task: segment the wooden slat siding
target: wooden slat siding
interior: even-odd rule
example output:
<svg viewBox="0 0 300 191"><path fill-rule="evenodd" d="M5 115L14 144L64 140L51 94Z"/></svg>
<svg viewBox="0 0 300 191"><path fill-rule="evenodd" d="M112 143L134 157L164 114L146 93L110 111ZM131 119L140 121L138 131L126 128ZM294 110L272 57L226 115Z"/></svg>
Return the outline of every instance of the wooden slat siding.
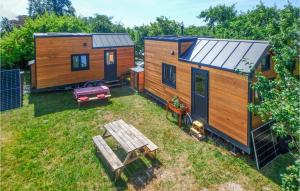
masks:
<svg viewBox="0 0 300 191"><path fill-rule="evenodd" d="M93 141L98 150L99 150L104 157L110 165L114 172L115 171L123 167L123 165L121 161L119 159L111 149L106 143L103 138L99 135L93 137Z"/></svg>
<svg viewBox="0 0 300 191"><path fill-rule="evenodd" d="M36 86L36 78L35 74L36 76L35 68L35 64L33 64L30 66L31 78L31 85L34 89Z"/></svg>
<svg viewBox="0 0 300 191"><path fill-rule="evenodd" d="M181 54L183 54L193 43L193 41L189 42L181 42Z"/></svg>
<svg viewBox="0 0 300 191"><path fill-rule="evenodd" d="M277 75L274 69L275 64L272 59L271 57L272 62L271 65L271 69L267 71L262 72L263 75L268 78L275 78ZM265 123L263 122L262 122L261 118L257 115L252 114L252 128L256 128L259 127ZM261 66L260 64L256 70L256 72L261 72ZM254 100L254 90L252 93L252 100ZM256 80L254 77L253 81L255 82Z"/></svg>
<svg viewBox="0 0 300 191"><path fill-rule="evenodd" d="M104 49L92 49L92 38L88 36L86 37L62 37L36 38L36 46L37 88L44 88L76 83L94 80L100 80L104 78ZM129 68L134 66L134 47L120 47L111 49L117 49L117 72L118 76L127 72ZM75 71L71 72L71 54L82 54L85 53L89 54L89 70ZM86 46L82 45L86 42Z"/></svg>
<svg viewBox="0 0 300 191"><path fill-rule="evenodd" d="M234 73L207 67L203 67L199 68L197 65L179 61L178 62L177 55L171 55L170 51L178 52L178 46L176 42L170 42L145 40L145 89L165 100L169 100L172 96L176 95L180 97L184 103L186 103L190 111L191 108L191 69L192 67L210 71L209 72L209 124L220 131L241 143L245 145L248 145L247 135L248 131L247 124L248 114L247 110L248 98L248 81L246 76ZM162 62L164 62L176 66L176 89L170 87L162 83Z"/></svg>
<svg viewBox="0 0 300 191"><path fill-rule="evenodd" d="M144 88L145 79L144 78L144 72L141 72L137 75L139 75L138 80L139 78L138 84L138 88L139 92L143 92Z"/></svg>

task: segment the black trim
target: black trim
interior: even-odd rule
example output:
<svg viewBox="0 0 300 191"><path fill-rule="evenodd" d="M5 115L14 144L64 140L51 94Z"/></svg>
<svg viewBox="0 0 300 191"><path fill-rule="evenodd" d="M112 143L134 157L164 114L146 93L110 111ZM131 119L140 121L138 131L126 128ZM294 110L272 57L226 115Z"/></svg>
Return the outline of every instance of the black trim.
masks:
<svg viewBox="0 0 300 191"><path fill-rule="evenodd" d="M144 37L144 40L151 40L160 41L175 42L184 42L193 41L197 41L197 37L185 37L169 36L158 36L154 37Z"/></svg>
<svg viewBox="0 0 300 191"><path fill-rule="evenodd" d="M89 70L89 55L88 53L84 53L82 54L71 54L71 69L72 73L74 71L78 71ZM74 68L73 65L73 57L75 56L80 56L78 57L85 56L86 56L87 60L87 67L83 68L81 66L81 64L80 64L79 63L79 68ZM80 63L81 63L81 58L80 60L79 58Z"/></svg>
<svg viewBox="0 0 300 191"><path fill-rule="evenodd" d="M250 73L241 72L237 72L234 70L229 69L225 68L221 68L216 66L205 64L203 64L195 62L185 60L181 58L180 58L177 60L184 62L194 64L199 66L199 67L203 66L216 69L225 71L235 73L235 74L246 75L248 76Z"/></svg>
<svg viewBox="0 0 300 191"><path fill-rule="evenodd" d="M92 49L103 49L112 48L110 49L117 48L130 48L130 47L134 48L136 46L134 45L127 45L123 46L113 46L99 47L92 47Z"/></svg>
<svg viewBox="0 0 300 191"><path fill-rule="evenodd" d="M247 146L237 141L220 131L213 127L209 125L207 125L206 124L205 129L218 136L226 140L235 146L242 150L248 154L252 153L249 151L251 151L250 147Z"/></svg>
<svg viewBox="0 0 300 191"><path fill-rule="evenodd" d="M35 64L34 62L35 66L34 65L35 69L35 84L36 86L35 89L38 85L37 84L37 66L36 51L36 38L34 35L34 56Z"/></svg>
<svg viewBox="0 0 300 191"><path fill-rule="evenodd" d="M250 155L253 151L253 147L251 139L252 139L251 132L253 127L252 126L252 112L250 112L248 107L247 105L248 122L247 125L247 135L248 145L250 148ZM253 93L251 85L252 83L250 79L251 77L252 79L251 75L249 76L248 77L248 105L251 103L252 103L253 96L252 93Z"/></svg>
<svg viewBox="0 0 300 191"><path fill-rule="evenodd" d="M166 85L175 89L176 89L176 66L170 64L162 63L162 83ZM174 70L173 69L175 69L175 83L174 85L173 83L170 79L168 82L165 78L164 74L165 74L164 70L168 69L166 68L172 68L172 72L173 73L174 73ZM171 77L172 76L169 76L169 80ZM174 74L171 74L173 75L174 75Z"/></svg>
<svg viewBox="0 0 300 191"><path fill-rule="evenodd" d="M159 104L163 106L166 106L167 102L167 101L157 96L146 89L144 89L144 93L152 98L153 98L154 101Z"/></svg>
<svg viewBox="0 0 300 191"><path fill-rule="evenodd" d="M270 54L266 54L265 57L262 58L261 63L262 61L261 66L261 72L269 71L271 68L271 55ZM263 63L263 59L265 59L265 63Z"/></svg>
<svg viewBox="0 0 300 191"><path fill-rule="evenodd" d="M83 37L97 35L130 35L127 33L68 33L70 34L66 33L65 34L57 33L36 33L35 32L34 37L42 38L53 37ZM46 35L41 35L44 34Z"/></svg>

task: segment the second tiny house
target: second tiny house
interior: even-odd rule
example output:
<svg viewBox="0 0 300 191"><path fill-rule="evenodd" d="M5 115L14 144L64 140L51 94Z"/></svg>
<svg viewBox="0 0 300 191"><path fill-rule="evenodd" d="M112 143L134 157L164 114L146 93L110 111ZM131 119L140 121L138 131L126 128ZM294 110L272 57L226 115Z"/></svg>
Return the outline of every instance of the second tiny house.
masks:
<svg viewBox="0 0 300 191"><path fill-rule="evenodd" d="M193 119L205 122L205 128L209 131L223 138L236 147L247 153L251 153L251 139L250 134L251 130L263 124L259 118L248 111L248 104L252 102L260 99L256 92L253 92L250 86L252 81L255 80L255 72L260 71L270 78L276 77L271 60L271 55L269 51L269 43L265 41L257 41L226 39L203 38L189 37L164 36L162 37L149 37L145 38L145 91L162 102L165 103L174 96L178 96L188 107Z"/></svg>
<svg viewBox="0 0 300 191"><path fill-rule="evenodd" d="M115 81L119 79L121 75L126 74L130 68L134 67L134 44L127 33L98 33L94 34L84 33L34 33L35 57L34 61L31 65L31 79L33 88L38 89L50 88L64 86L81 83L89 81L100 80L107 82Z"/></svg>

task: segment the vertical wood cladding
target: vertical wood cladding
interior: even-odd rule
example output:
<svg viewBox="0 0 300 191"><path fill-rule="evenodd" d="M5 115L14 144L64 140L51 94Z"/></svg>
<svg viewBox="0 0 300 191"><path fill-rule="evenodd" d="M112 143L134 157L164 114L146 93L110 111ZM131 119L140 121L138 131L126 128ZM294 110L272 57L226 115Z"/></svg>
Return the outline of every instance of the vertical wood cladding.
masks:
<svg viewBox="0 0 300 191"><path fill-rule="evenodd" d="M31 86L34 88L36 88L36 75L35 68L35 64L31 64L33 65L30 65L31 80Z"/></svg>
<svg viewBox="0 0 300 191"><path fill-rule="evenodd" d="M246 146L248 142L247 137L248 130L247 127L248 114L247 110L248 98L248 82L247 77L234 73L206 67L198 67L197 65L179 61L178 58L178 46L177 42L156 41L152 40L145 40L145 89L165 100L169 100L176 94L181 100L187 104L190 111L191 105L191 68L193 67L209 71L209 125L215 128ZM168 86L162 83L162 62L176 66L176 89ZM175 55L169 54L174 51Z"/></svg>
<svg viewBox="0 0 300 191"><path fill-rule="evenodd" d="M80 36L76 37L58 37L36 38L36 88L44 88L63 85L83 82L93 80L102 80L104 77L104 50L108 50L103 48L99 49L92 49L92 36ZM119 47L110 49L117 49L117 72L118 76L127 72L129 68L134 66L134 47ZM89 54L89 70L75 71L71 71L71 54Z"/></svg>

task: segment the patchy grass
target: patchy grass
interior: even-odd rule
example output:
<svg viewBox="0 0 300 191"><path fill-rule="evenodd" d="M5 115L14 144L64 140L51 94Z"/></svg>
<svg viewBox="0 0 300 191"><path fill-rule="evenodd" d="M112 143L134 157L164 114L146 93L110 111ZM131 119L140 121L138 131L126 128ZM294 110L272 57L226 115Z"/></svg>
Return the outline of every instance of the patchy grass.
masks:
<svg viewBox="0 0 300 191"><path fill-rule="evenodd" d="M227 151L209 142L200 142L195 140L178 128L174 122L166 119L164 109L140 95L131 95L127 88L119 88L112 91L113 97L109 103L92 103L82 108L78 109L71 92L49 93L26 95L23 108L1 113L1 186L2 190L119 190L143 189L148 190L238 190L280 190L280 174L284 172L285 167L290 160L289 156L282 156L261 171L256 170L254 162L249 160L245 157L236 157L229 155ZM144 158L133 163L126 168L120 180L114 183L110 172L103 161L96 156L91 137L103 133L102 124L121 118L136 127L160 147L158 154L158 161L150 161ZM139 177L143 176L152 169L152 176L143 187L136 183ZM119 148L114 143L110 142L117 151ZM156 168L151 168L152 164Z"/></svg>

